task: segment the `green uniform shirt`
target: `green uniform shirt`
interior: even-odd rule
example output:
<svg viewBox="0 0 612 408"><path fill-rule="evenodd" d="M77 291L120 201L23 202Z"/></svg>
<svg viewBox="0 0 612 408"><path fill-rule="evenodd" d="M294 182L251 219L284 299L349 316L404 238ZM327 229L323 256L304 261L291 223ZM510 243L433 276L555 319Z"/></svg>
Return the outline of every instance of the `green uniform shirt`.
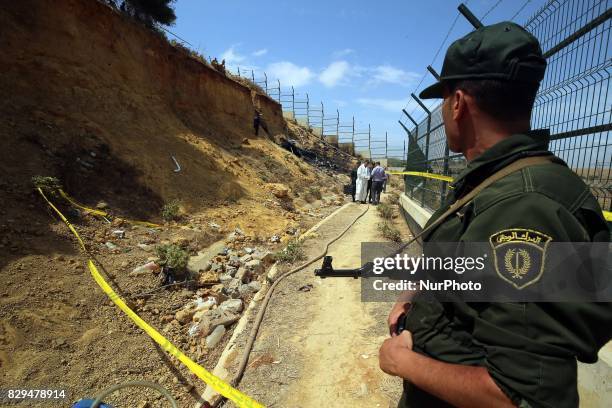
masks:
<svg viewBox="0 0 612 408"><path fill-rule="evenodd" d="M432 358L450 363L484 366L497 384L515 404L525 407L578 407L577 378L577 360L593 364L597 359L597 352L612 336L612 303L428 303L416 300L407 316L406 325L413 335L415 350ZM487 242L491 236L505 229L515 228L532 230L551 237L553 241L579 242L609 241L610 233L598 202L582 180L559 159L557 163L531 166L509 175L486 188L457 215L451 216L426 236L424 241L451 242ZM448 206L497 170L522 157L548 154L549 131L535 131L514 135L497 144L472 161L454 182L454 189L440 209L432 215L429 224L447 210ZM436 407L449 405L407 383L399 407Z"/></svg>

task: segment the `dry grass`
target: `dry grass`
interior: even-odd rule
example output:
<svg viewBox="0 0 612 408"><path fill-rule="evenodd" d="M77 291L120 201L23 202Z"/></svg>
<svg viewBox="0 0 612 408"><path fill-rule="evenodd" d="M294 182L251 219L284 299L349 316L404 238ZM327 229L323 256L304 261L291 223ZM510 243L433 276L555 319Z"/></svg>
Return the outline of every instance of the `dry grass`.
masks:
<svg viewBox="0 0 612 408"><path fill-rule="evenodd" d="M401 242L401 234L399 230L394 226L390 223L386 221L378 225L378 229L384 238L394 242Z"/></svg>

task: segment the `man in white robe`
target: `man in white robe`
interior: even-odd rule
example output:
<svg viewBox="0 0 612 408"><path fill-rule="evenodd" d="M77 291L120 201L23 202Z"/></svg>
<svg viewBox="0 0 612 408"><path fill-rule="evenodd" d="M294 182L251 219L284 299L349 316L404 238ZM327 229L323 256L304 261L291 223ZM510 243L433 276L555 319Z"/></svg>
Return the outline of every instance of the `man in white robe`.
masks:
<svg viewBox="0 0 612 408"><path fill-rule="evenodd" d="M355 200L365 204L367 192L367 187L369 178L370 178L367 165L368 165L368 161L364 161L359 167L357 171L356 190Z"/></svg>

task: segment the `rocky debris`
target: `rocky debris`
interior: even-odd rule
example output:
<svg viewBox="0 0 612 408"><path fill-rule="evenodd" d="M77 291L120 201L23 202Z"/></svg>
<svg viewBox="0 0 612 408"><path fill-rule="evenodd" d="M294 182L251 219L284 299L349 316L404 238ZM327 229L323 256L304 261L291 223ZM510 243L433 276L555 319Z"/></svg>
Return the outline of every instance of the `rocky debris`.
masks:
<svg viewBox="0 0 612 408"><path fill-rule="evenodd" d="M107 241L106 243L105 241L105 245L109 250L113 251L118 249L118 246L113 243L109 241Z"/></svg>
<svg viewBox="0 0 612 408"><path fill-rule="evenodd" d="M313 288L313 285L311 284L308 284L304 285L297 289L299 290L297 291L308 292Z"/></svg>
<svg viewBox="0 0 612 408"><path fill-rule="evenodd" d="M182 309L175 313L175 319L181 324L185 324L191 321L193 317L196 312L196 308L190 308L186 309Z"/></svg>
<svg viewBox="0 0 612 408"><path fill-rule="evenodd" d="M147 244L143 243L140 243L136 245L136 246L146 252L151 252L154 250L154 246L152 245Z"/></svg>
<svg viewBox="0 0 612 408"><path fill-rule="evenodd" d="M113 230L112 233L112 235L120 239L126 238L125 237L125 231L123 230Z"/></svg>
<svg viewBox="0 0 612 408"><path fill-rule="evenodd" d="M198 284L202 286L220 282L219 276L220 274L216 271L208 270L210 271L202 272L198 277Z"/></svg>
<svg viewBox="0 0 612 408"><path fill-rule="evenodd" d="M245 267L241 267L240 269L239 267L234 277L237 279L241 282L246 282L250 277L250 271Z"/></svg>
<svg viewBox="0 0 612 408"><path fill-rule="evenodd" d="M152 261L137 267L132 270L133 271L129 273L129 276L133 277L137 276L141 276L153 273L159 273L161 269L156 263Z"/></svg>
<svg viewBox="0 0 612 408"><path fill-rule="evenodd" d="M249 247L245 247L244 250L246 253L247 254L251 254L255 251L254 249Z"/></svg>
<svg viewBox="0 0 612 408"><path fill-rule="evenodd" d="M257 259L252 260L245 263L245 267L250 270L253 274L258 274L262 272L263 270L263 265L261 260Z"/></svg>
<svg viewBox="0 0 612 408"><path fill-rule="evenodd" d="M280 198L287 198L290 190L289 189L286 185L279 183L269 183L265 186L275 197Z"/></svg>
<svg viewBox="0 0 612 408"><path fill-rule="evenodd" d="M240 287L242 283L242 281L241 280L237 278L233 278L232 280L227 283L227 285L224 285L223 290L222 292L228 296L232 298L239 298L240 296Z"/></svg>
<svg viewBox="0 0 612 408"><path fill-rule="evenodd" d="M260 289L261 291L261 283L257 281L252 281L251 283L245 284L240 285L239 292L240 296L245 296L250 294L257 293Z"/></svg>
<svg viewBox="0 0 612 408"><path fill-rule="evenodd" d="M236 314L241 312L243 307L243 303L241 299L230 299L225 301L219 305L218 309L225 311L228 311Z"/></svg>
<svg viewBox="0 0 612 408"><path fill-rule="evenodd" d="M212 222L208 223L209 227L217 230L221 229L221 226L219 224Z"/></svg>
<svg viewBox="0 0 612 408"><path fill-rule="evenodd" d="M281 240L279 236L275 234L276 235L271 236L269 240L272 243L279 243Z"/></svg>

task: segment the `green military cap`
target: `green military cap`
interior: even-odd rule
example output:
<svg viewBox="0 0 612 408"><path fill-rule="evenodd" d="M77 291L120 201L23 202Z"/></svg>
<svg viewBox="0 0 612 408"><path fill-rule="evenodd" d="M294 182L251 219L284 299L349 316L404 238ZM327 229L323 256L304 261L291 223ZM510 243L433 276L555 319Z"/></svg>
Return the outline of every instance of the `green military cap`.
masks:
<svg viewBox="0 0 612 408"><path fill-rule="evenodd" d="M522 27L512 22L502 22L496 24L482 27L453 42L448 48L444 61L439 81L425 89L419 95L422 99L435 98L442 98L445 82L451 80L474 79L495 79L522 82L539 82L543 79L546 65L539 42L536 38Z"/></svg>

